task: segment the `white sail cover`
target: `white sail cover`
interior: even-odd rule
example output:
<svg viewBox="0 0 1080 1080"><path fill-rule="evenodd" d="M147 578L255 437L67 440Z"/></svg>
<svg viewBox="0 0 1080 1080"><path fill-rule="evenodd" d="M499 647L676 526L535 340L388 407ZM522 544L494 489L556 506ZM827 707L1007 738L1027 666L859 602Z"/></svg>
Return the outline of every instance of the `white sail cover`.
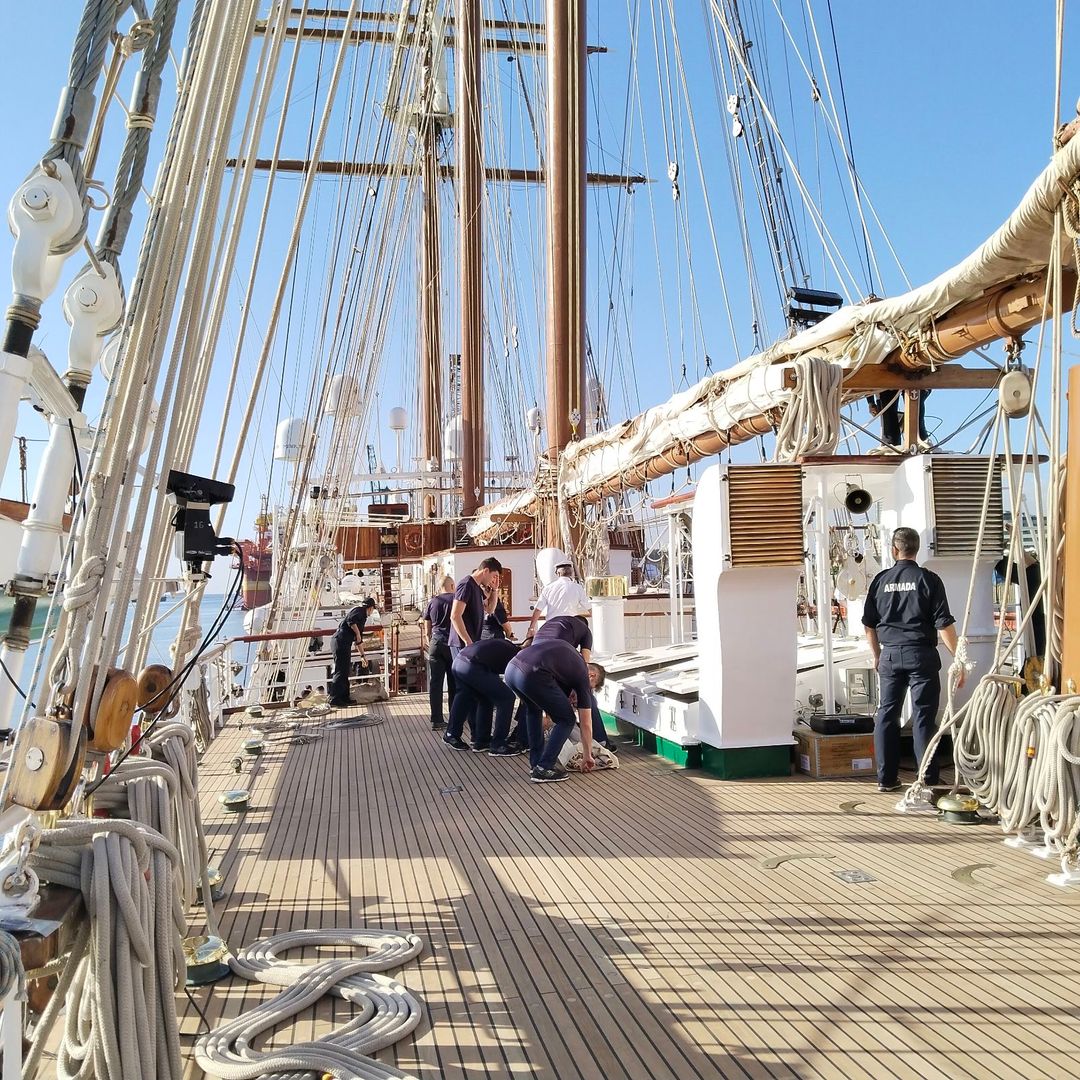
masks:
<svg viewBox="0 0 1080 1080"><path fill-rule="evenodd" d="M1075 200L1080 168L1080 139L1076 137L1059 150L1006 222L968 257L923 286L893 298L846 306L812 327L707 378L636 417L565 447L560 469L562 495L571 499L611 482L679 444L710 433L728 431L737 424L789 404L794 391L785 385L785 370L805 356L827 361L846 370L883 361L903 342L924 334L952 309L1025 276L1048 270L1056 211L1067 191ZM536 493L529 489L482 509L469 531L480 538L495 530L503 514L529 512L535 509ZM1071 245L1062 253L1065 266L1073 264Z"/></svg>

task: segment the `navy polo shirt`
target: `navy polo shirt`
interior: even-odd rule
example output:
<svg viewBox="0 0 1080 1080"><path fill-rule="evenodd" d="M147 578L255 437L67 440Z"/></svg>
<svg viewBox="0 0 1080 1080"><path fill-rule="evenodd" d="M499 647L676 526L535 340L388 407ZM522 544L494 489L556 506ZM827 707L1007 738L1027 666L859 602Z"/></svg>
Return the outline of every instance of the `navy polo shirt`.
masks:
<svg viewBox="0 0 1080 1080"><path fill-rule="evenodd" d="M431 623L431 640L444 643L448 641L451 628L450 621L450 615L454 597L453 593L442 593L430 598L422 617Z"/></svg>
<svg viewBox="0 0 1080 1080"><path fill-rule="evenodd" d="M335 634L336 638L352 641L356 639L351 627L355 626L362 632L365 626L367 617L367 608L363 606L357 606L350 610L339 626Z"/></svg>
<svg viewBox="0 0 1080 1080"><path fill-rule="evenodd" d="M462 615L462 620L471 641L475 642L481 638L484 619L484 595L483 590L470 574L457 583L453 599L463 601L465 605ZM463 647L465 643L451 625L449 640L450 647Z"/></svg>
<svg viewBox="0 0 1080 1080"><path fill-rule="evenodd" d="M482 633L483 639L505 639L505 634L502 627L507 621L508 615L502 601L498 600L492 613L485 615Z"/></svg>
<svg viewBox="0 0 1080 1080"><path fill-rule="evenodd" d="M575 647L557 638L537 639L529 647L522 650L512 662L515 667L526 673L545 672L551 675L565 693L576 692L579 709L589 707L592 691L589 681L587 665Z"/></svg>
<svg viewBox="0 0 1080 1080"><path fill-rule="evenodd" d="M592 649L592 635L587 621L579 616L569 615L562 615L546 620L535 633L534 645L542 641L551 639L562 640L576 648Z"/></svg>
<svg viewBox="0 0 1080 1080"><path fill-rule="evenodd" d="M875 629L882 647L897 646L937 647L937 631L956 622L949 610L945 589L939 576L908 559L902 559L876 576L870 585L864 605L862 620L864 626Z"/></svg>
<svg viewBox="0 0 1080 1080"><path fill-rule="evenodd" d="M510 661L520 652L517 645L504 639L496 638L488 638L479 640L461 650L458 656L458 660L464 659L482 666L497 674L503 674Z"/></svg>

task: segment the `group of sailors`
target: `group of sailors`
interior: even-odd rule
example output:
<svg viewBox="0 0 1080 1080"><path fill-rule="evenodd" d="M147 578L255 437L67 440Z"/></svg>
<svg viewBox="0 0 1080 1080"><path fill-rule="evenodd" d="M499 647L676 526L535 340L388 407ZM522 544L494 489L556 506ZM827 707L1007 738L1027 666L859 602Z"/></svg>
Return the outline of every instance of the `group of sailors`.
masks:
<svg viewBox="0 0 1080 1080"><path fill-rule="evenodd" d="M582 772L594 769L594 745L611 750L594 694L604 683L605 669L591 661L592 636L588 621L589 609L585 590L574 580L569 562L557 566L555 579L541 591L523 643L517 644L498 593L503 566L491 556L459 582L447 577L442 583L442 591L430 600L423 614L428 640L428 675L432 729L443 732L444 745L456 751L486 753L494 757L529 756L529 779L536 784L565 781L568 775L559 758L576 727L580 730ZM449 699L449 720L443 720L444 685ZM545 736L543 716L550 718L550 728ZM466 725L471 742L464 739Z"/></svg>

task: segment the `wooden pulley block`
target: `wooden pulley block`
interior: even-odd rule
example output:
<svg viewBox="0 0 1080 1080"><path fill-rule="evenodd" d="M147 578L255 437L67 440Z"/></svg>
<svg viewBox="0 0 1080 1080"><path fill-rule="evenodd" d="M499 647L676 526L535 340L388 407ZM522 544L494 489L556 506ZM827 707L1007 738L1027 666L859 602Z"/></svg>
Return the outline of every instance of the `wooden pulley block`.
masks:
<svg viewBox="0 0 1080 1080"><path fill-rule="evenodd" d="M92 732L88 748L100 752L109 753L123 746L129 735L138 697L138 684L133 675L121 669L111 669L106 676L105 684L96 713L86 725ZM90 701L94 692L93 683L90 692Z"/></svg>
<svg viewBox="0 0 1080 1080"><path fill-rule="evenodd" d="M69 800L81 775L86 749L86 731L81 725L74 736L70 722L41 717L30 717L20 726L11 757L8 796L11 802L34 811L59 809ZM69 740L74 737L77 742L70 766L64 769L64 760L69 749Z"/></svg>
<svg viewBox="0 0 1080 1080"><path fill-rule="evenodd" d="M170 668L162 664L153 664L143 668L138 677L138 696L137 703L139 708L146 708L149 704L149 712L155 712L160 711L167 696L166 689L173 682L174 676Z"/></svg>

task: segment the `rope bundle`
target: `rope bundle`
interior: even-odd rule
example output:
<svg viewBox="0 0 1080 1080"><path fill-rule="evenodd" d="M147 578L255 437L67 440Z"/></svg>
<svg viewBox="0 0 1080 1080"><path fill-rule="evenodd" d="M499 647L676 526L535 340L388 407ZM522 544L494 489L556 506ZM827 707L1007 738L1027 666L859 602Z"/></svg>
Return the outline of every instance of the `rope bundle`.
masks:
<svg viewBox="0 0 1080 1080"><path fill-rule="evenodd" d="M41 1020L24 1070L32 1076L62 1004L66 1004L65 1030L57 1056L57 1076L62 1080L89 1080L93 1077L154 1077L160 1080L179 1080L182 1070L174 993L178 973L184 970L181 940L186 927L173 879L181 861L177 850L161 836L135 822L71 820L43 834L32 864L42 879L82 890L89 919L83 924L57 988Z"/></svg>
<svg viewBox="0 0 1080 1080"><path fill-rule="evenodd" d="M841 366L818 357L802 356L796 360L797 383L791 401L783 413L777 433L774 457L776 461L789 462L806 455L833 453L838 443L840 432L840 415L844 371Z"/></svg>
<svg viewBox="0 0 1080 1080"><path fill-rule="evenodd" d="M288 988L282 993L199 1039L195 1049L196 1061L209 1073L231 1080L241 1080L272 1075L298 1079L315 1071L335 1077L362 1080L385 1080L409 1076L368 1056L402 1039L417 1027L422 1017L420 1003L402 984L375 973L404 963L421 952L422 942L416 936L369 930L303 931L286 933L252 944L229 962L235 974L248 979ZM251 1045L259 1035L297 1015L330 992L359 1007L357 1015L331 1035L281 1050L256 1053ZM319 945L343 945L373 950L366 957L313 964L292 963L278 959L278 951Z"/></svg>

